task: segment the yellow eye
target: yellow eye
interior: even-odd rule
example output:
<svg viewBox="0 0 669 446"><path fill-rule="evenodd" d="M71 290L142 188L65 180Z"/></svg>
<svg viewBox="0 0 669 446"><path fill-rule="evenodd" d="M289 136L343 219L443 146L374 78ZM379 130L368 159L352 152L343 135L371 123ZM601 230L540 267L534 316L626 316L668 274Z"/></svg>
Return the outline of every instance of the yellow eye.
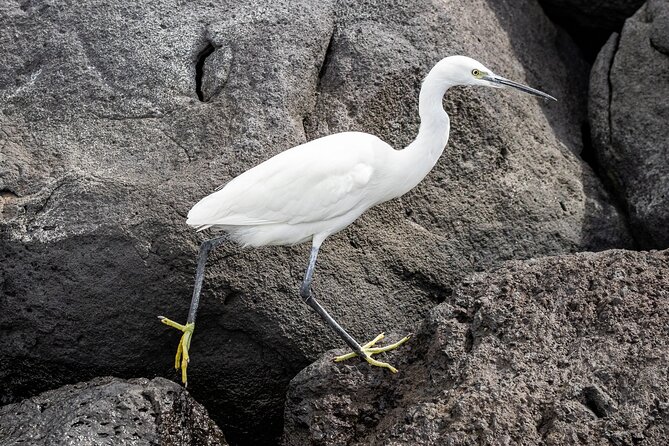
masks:
<svg viewBox="0 0 669 446"><path fill-rule="evenodd" d="M476 69L475 69L471 72L474 77L478 78L482 77L482 74L480 70Z"/></svg>

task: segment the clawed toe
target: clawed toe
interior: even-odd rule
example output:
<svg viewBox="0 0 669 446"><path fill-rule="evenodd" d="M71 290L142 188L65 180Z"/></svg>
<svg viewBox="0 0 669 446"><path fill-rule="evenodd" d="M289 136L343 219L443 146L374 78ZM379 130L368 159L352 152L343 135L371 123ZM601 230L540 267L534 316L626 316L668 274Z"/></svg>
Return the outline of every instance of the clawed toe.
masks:
<svg viewBox="0 0 669 446"><path fill-rule="evenodd" d="M162 316L158 316L159 320L164 324L177 329L183 332L183 334L179 342L175 358L175 370L181 370L182 380L183 384L187 387L187 369L190 358L189 351L191 341L194 330L194 323L187 323L186 325L182 325Z"/></svg>
<svg viewBox="0 0 669 446"><path fill-rule="evenodd" d="M409 335L397 342L383 347L374 347L374 345L385 337L383 332L371 341L361 346L362 353L364 353L363 359L365 359L370 365L387 369L393 373L397 373L397 369L385 362L379 361L372 358L372 355L392 350L397 348L406 342L412 337ZM340 362L360 355L356 352L352 352L347 354L335 357L333 361Z"/></svg>

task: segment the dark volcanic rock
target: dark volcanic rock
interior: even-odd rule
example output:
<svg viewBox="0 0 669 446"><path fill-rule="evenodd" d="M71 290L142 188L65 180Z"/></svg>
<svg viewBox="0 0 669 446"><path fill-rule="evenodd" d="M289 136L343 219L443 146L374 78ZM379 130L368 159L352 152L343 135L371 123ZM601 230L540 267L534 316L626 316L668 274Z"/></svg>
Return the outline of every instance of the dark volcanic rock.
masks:
<svg viewBox="0 0 669 446"><path fill-rule="evenodd" d="M633 233L642 246L648 248L669 248L669 135L669 25L669 2L651 0L637 14L626 22L621 34L612 36L600 53L591 73L589 111L593 141L600 167L626 205Z"/></svg>
<svg viewBox="0 0 669 446"><path fill-rule="evenodd" d="M162 378L121 380L117 378L106 377L49 391L18 403L0 407L0 443L4 446L27 445L35 446L48 445L115 445L210 446L227 444L221 431L209 417L205 409L191 397L183 387Z"/></svg>
<svg viewBox="0 0 669 446"><path fill-rule="evenodd" d="M197 200L236 175L284 149L331 131L361 130L376 134L400 149L412 139L418 129L417 97L422 77L441 57L456 53L471 55L505 76L549 92L561 100L550 104L510 91L453 89L445 102L453 127L447 153L416 191L376 209L323 246L314 289L330 312L361 341L391 327L407 331L448 294L461 276L506 260L627 245L628 239L622 221L589 167L580 160L586 68L569 39L552 25L534 0L450 2L400 0L393 2L278 1L150 2L83 1L72 3L48 0L37 2L0 2L0 329L4 358L0 363L0 395L6 404L47 389L98 376L175 376L171 366L179 333L158 323L156 315L185 319L190 298L197 248L203 237L184 225L186 212ZM291 377L325 350L342 344L295 295L308 256L308 246L244 251L225 245L209 261L201 311L193 340L189 391L207 407L230 441L271 442L280 434L285 388Z"/></svg>
<svg viewBox="0 0 669 446"><path fill-rule="evenodd" d="M361 363L344 365L333 363L331 353L302 371L290 384L285 417L285 445L497 445L502 444L669 445L669 255L669 251L647 252L609 251L509 262L495 272L475 274L456 288L452 297L434 309L416 337L410 341L411 351L395 351L388 355L400 371L392 377Z"/></svg>

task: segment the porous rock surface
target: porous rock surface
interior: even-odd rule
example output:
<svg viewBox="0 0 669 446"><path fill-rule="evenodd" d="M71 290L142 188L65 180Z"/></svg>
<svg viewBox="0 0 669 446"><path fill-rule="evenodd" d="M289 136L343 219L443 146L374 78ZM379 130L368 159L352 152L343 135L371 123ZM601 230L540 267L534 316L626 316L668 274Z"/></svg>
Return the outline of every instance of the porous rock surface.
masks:
<svg viewBox="0 0 669 446"><path fill-rule="evenodd" d="M384 357L400 369L396 376L364 364L334 365L330 353L302 371L291 382L286 407L284 445L510 445L521 444L572 445L665 445L669 443L669 277L669 252L633 252L616 250L510 262L493 272L473 274L455 289L452 297L434 309L414 339Z"/></svg>
<svg viewBox="0 0 669 446"><path fill-rule="evenodd" d="M0 364L0 402L13 402L49 388L102 375L176 377L171 367L179 333L158 323L157 314L180 320L186 317L198 245L204 237L184 225L186 212L197 200L250 167L291 146L334 131L359 130L375 133L399 149L409 143L418 129L417 100L421 79L440 58L452 54L471 55L502 75L549 92L560 100L548 103L513 91L452 89L445 102L453 126L448 149L430 176L411 194L373 210L322 247L314 291L334 316L361 342L390 327L405 331L422 319L430 308L447 297L461 275L512 259L625 246L631 243L622 219L588 166L581 161L586 66L567 36L552 25L535 0L448 2L401 0L391 2L288 1L150 2L83 1L72 3L49 0L38 2L0 2L0 301L0 324L4 359ZM189 390L207 407L230 441L273 442L280 433L285 389L290 378L325 350L342 344L296 296L309 251L307 246L242 251L226 245L211 256L191 354Z"/></svg>
<svg viewBox="0 0 669 446"><path fill-rule="evenodd" d="M163 378L122 380L117 378L103 377L49 391L17 403L0 407L0 442L3 446L108 445L214 446L227 444L221 431L209 417L206 410L190 396L184 388Z"/></svg>
<svg viewBox="0 0 669 446"><path fill-rule="evenodd" d="M669 3L661 0L650 0L634 16L626 21L621 34L614 34L600 52L591 72L589 99L589 117L591 125L592 139L603 175L608 179L627 209L631 228L643 248L669 248L669 148L669 134L667 130L669 119L669 14Z"/></svg>

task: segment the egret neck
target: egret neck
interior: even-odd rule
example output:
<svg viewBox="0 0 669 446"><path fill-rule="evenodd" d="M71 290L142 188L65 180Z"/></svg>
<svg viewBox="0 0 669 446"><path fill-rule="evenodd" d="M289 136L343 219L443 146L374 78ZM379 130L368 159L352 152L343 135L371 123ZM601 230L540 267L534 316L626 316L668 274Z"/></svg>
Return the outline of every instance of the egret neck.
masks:
<svg viewBox="0 0 669 446"><path fill-rule="evenodd" d="M397 167L404 172L403 181L398 182L397 196L402 195L417 185L430 171L434 166L443 152L449 138L450 122L448 115L443 108L442 100L445 93L455 83L450 83L433 70L428 74L422 85L419 97L419 107L420 125L418 134L413 142L404 149L397 152Z"/></svg>

